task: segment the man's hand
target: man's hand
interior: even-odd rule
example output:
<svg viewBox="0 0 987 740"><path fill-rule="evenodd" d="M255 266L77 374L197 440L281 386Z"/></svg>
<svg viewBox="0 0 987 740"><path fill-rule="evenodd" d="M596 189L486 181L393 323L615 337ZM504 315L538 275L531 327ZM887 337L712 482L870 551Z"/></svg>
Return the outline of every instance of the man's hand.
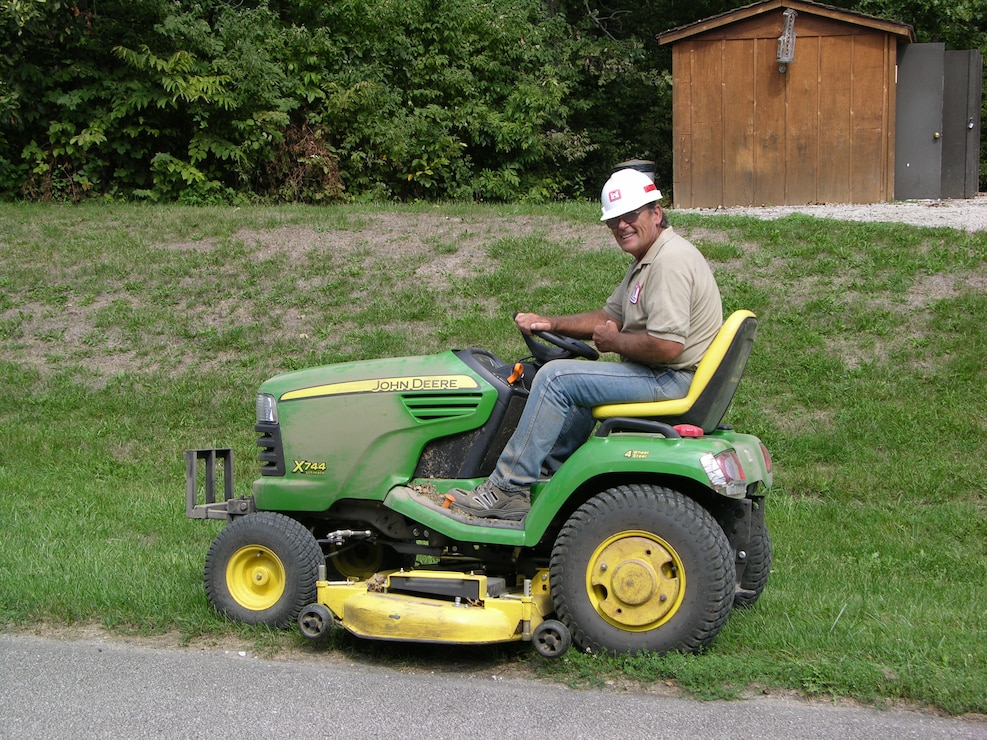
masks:
<svg viewBox="0 0 987 740"><path fill-rule="evenodd" d="M522 333L527 336L531 336L532 331L553 331L553 324L548 318L532 313L519 313L515 315L515 322Z"/></svg>
<svg viewBox="0 0 987 740"><path fill-rule="evenodd" d="M597 349L602 352L619 352L618 347L621 331L613 320L607 320L605 323L598 325L594 328L592 339Z"/></svg>

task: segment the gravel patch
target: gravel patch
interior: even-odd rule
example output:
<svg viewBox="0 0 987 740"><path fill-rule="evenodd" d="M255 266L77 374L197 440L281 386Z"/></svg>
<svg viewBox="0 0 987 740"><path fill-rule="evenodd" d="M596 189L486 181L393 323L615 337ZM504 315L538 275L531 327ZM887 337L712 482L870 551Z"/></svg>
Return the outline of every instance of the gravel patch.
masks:
<svg viewBox="0 0 987 740"><path fill-rule="evenodd" d="M987 231L987 193L981 193L976 198L948 200L915 200L873 204L820 204L767 207L721 207L713 209L677 209L673 213L694 213L704 215L733 215L752 216L770 221L795 213L822 218L850 221L890 222L929 227L945 227L972 232Z"/></svg>

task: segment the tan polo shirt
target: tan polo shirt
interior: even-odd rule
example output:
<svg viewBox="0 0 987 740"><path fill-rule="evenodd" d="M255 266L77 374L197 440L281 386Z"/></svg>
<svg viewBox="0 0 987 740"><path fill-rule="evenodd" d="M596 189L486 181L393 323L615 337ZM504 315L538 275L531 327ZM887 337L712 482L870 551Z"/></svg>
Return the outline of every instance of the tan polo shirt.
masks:
<svg viewBox="0 0 987 740"><path fill-rule="evenodd" d="M625 332L647 332L653 337L682 343L684 348L679 357L667 366L676 369L693 368L699 363L722 325L722 305L719 290L705 257L686 239L676 234L672 228L665 228L640 262L633 262L623 280L607 300L604 309Z"/></svg>

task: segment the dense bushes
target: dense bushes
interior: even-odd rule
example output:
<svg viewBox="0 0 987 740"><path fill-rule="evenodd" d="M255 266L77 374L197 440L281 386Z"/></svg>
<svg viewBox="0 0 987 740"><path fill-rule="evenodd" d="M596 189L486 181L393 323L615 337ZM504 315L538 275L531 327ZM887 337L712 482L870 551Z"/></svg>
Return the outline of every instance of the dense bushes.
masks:
<svg viewBox="0 0 987 740"><path fill-rule="evenodd" d="M634 41L605 43L577 34L562 16L548 17L540 0L386 0L237 4L159 0L101 0L98 6L69 0L34 3L23 0L2 6L10 52L2 57L4 87L0 88L0 191L13 197L76 199L93 194L197 202L256 197L284 200L466 198L489 200L542 200L583 194L587 178L598 180L614 157L646 156L655 141L627 142L635 127L592 126L594 102L619 81L634 89L622 104L659 98L664 79L636 70Z"/></svg>
<svg viewBox="0 0 987 740"><path fill-rule="evenodd" d="M640 157L657 160L659 185L671 185L669 50L656 47L655 33L743 3L705 0L690 4L616 2L610 7L571 0L241 0L0 0L0 197L70 200L98 196L223 203L240 199L319 202L341 199L458 199L536 201L593 195L615 161ZM983 43L981 0L962 0L950 5L948 18L922 5L923 22L942 20L966 49ZM882 5L904 14L916 0L860 0L876 15Z"/></svg>

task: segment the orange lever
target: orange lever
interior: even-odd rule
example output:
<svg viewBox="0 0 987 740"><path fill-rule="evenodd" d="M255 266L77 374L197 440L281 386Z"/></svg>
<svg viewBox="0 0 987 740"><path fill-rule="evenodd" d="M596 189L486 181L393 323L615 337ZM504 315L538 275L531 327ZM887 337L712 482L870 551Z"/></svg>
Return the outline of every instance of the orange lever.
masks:
<svg viewBox="0 0 987 740"><path fill-rule="evenodd" d="M451 504L456 500L452 495L446 493L444 500L442 504L442 508L449 509L451 508Z"/></svg>
<svg viewBox="0 0 987 740"><path fill-rule="evenodd" d="M517 381L523 377L523 372L524 368L522 363L519 362L514 364L513 372L507 379L508 385L514 385Z"/></svg>

